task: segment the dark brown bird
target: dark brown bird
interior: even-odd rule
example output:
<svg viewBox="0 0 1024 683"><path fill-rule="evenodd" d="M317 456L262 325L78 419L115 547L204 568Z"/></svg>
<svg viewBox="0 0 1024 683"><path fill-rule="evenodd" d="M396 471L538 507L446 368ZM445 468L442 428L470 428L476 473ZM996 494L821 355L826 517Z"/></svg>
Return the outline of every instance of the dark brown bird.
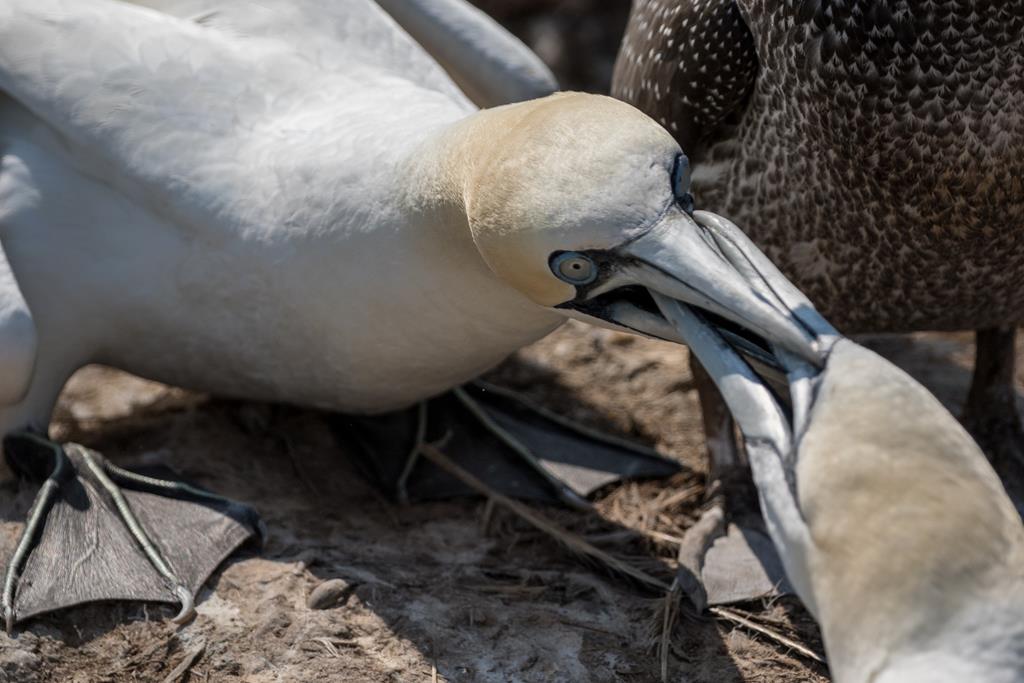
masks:
<svg viewBox="0 0 1024 683"><path fill-rule="evenodd" d="M635 0L615 70L612 93L653 116L676 136L694 163L693 188L698 201L735 220L843 333L977 329L977 360L964 418L1019 501L1024 487L1024 437L1013 384L1015 327L1024 319L1024 0ZM705 385L701 390L714 472L735 461L729 420L718 398Z"/></svg>

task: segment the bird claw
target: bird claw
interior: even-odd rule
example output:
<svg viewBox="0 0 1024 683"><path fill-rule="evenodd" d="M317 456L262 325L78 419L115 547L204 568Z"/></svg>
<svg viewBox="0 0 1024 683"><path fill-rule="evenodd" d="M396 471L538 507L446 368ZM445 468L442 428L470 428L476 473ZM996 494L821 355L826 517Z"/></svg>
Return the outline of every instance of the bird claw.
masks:
<svg viewBox="0 0 1024 683"><path fill-rule="evenodd" d="M195 615L194 600L194 594L186 587L180 584L174 588L174 592L180 599L180 608L179 613L170 620L176 624L184 624L191 620Z"/></svg>

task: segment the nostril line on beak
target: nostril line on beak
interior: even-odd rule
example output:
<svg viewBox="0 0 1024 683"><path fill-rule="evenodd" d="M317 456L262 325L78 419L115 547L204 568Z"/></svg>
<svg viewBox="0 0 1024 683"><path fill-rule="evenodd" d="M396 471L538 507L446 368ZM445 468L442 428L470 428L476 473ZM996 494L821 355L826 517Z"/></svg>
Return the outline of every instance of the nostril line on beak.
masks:
<svg viewBox="0 0 1024 683"><path fill-rule="evenodd" d="M783 299L740 246L729 235L702 221L700 216L693 219L702 229L712 247L722 258L726 262L739 272L744 279L765 301L778 310L789 312Z"/></svg>

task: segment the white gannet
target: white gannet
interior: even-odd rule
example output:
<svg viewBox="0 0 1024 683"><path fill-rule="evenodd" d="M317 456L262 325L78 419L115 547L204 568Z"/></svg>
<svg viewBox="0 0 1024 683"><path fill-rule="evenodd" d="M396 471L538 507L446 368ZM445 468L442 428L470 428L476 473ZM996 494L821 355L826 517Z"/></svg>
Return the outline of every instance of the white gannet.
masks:
<svg viewBox="0 0 1024 683"><path fill-rule="evenodd" d="M782 352L777 355L789 372L792 417L788 417L772 393L699 314L655 293L658 303L705 365L737 420L745 440L762 511L792 586L820 625L831 672L838 683L1015 683L1024 679L1024 524L992 466L967 432L928 391L887 360L838 335L730 222L697 213L695 218L710 229L728 258L766 274L761 291L791 310L819 335L819 347L828 351L822 371Z"/></svg>
<svg viewBox="0 0 1024 683"><path fill-rule="evenodd" d="M56 397L69 374L86 363L104 363L151 379L217 394L369 414L407 406L466 382L571 317L678 341L676 329L659 314L649 291L696 306L770 361L769 342L813 363L821 360L816 338L799 319L759 293L693 219L687 159L670 135L638 110L609 98L567 93L478 112L432 58L371 1L225 2L186 18L114 0L13 0L0 7L0 434L45 429ZM9 623L58 606L111 597L181 601L183 616L207 573L249 533L245 509L177 483L134 476L80 446L62 448L36 436L6 441L5 454L19 472L45 479L17 551L7 565L2 604ZM100 528L106 542L82 547L86 528ZM488 71L468 69L467 83Z"/></svg>

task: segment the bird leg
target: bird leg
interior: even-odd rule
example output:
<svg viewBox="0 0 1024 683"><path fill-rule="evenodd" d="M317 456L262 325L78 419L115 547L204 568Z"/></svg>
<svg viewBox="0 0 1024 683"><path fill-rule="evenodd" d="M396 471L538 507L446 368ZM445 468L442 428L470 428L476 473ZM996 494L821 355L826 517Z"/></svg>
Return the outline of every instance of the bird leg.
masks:
<svg viewBox="0 0 1024 683"><path fill-rule="evenodd" d="M962 421L986 453L1018 507L1024 499L1024 435L1015 384L1015 327L979 329L976 333L976 354L975 367L964 410Z"/></svg>
<svg viewBox="0 0 1024 683"><path fill-rule="evenodd" d="M179 624L192 617L195 592L222 561L250 537L260 535L258 517L250 508L178 481L147 476L115 466L98 453L76 444L60 445L30 433L12 434L4 441L4 454L14 471L28 480L45 479L29 512L23 532L12 555L7 560L1 605L8 630L17 622L42 613L87 602L122 599L180 603L180 613L172 620Z"/></svg>
<svg viewBox="0 0 1024 683"><path fill-rule="evenodd" d="M26 517L25 525L14 552L8 561L4 576L3 591L0 603L5 623L5 628L8 633L12 633L15 619L14 596L18 580L25 563L57 494L61 483L71 473L71 467L63 450L57 444L48 444L51 458L50 473L41 486Z"/></svg>
<svg viewBox="0 0 1024 683"><path fill-rule="evenodd" d="M695 356L690 355L690 366L701 404L709 461L709 472L704 511L698 521L686 530L679 548L677 582L699 613L710 604L761 597L772 592L782 575L781 564L764 532L759 513L757 493L746 458L736 431L734 420L715 384ZM717 561L708 563L709 553L717 542L722 548Z"/></svg>
<svg viewBox="0 0 1024 683"><path fill-rule="evenodd" d="M399 503L406 504L410 502L408 490L408 483L413 471L421 456L423 447L426 442L428 411L428 401L420 401L416 407L416 424L414 441L395 486L395 494Z"/></svg>
<svg viewBox="0 0 1024 683"><path fill-rule="evenodd" d="M703 575L706 556L714 541L724 535L726 529L724 508L720 499L716 497L710 508L706 509L696 523L687 529L680 544L677 556L678 566L676 579L679 586L687 596L699 614L707 608L707 593L704 586Z"/></svg>

